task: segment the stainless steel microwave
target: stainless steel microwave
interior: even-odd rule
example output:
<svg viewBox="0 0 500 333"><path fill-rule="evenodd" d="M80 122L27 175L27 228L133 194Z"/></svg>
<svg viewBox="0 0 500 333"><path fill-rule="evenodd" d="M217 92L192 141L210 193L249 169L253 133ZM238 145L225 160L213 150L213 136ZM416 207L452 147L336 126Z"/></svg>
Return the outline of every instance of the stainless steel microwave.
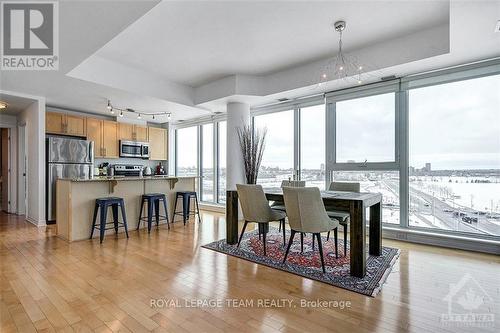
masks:
<svg viewBox="0 0 500 333"><path fill-rule="evenodd" d="M120 149L119 153L120 157L132 157L139 158L148 159L150 155L149 143L147 142L128 141L120 140L120 146L119 144Z"/></svg>

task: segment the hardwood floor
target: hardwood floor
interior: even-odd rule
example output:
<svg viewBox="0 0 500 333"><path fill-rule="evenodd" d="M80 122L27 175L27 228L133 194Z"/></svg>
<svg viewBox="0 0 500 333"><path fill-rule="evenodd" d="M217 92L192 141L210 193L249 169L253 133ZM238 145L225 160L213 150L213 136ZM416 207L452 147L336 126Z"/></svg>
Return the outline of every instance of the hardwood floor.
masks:
<svg viewBox="0 0 500 333"><path fill-rule="evenodd" d="M401 248L402 254L381 292L375 299L205 249L201 245L225 237L225 223L223 217L213 213L203 212L203 223L199 224L191 220L186 227L177 222L169 232L165 226L148 234L144 231L130 231L130 238L107 236L101 246L98 240L68 243L56 237L53 227L37 228L15 216L0 214L0 263L1 267L0 332L62 331L95 332L109 332L113 331L136 332L154 331L159 332L307 332L461 332L498 331L500 324L500 257L495 256L385 240L383 245ZM441 314L448 313L448 303L442 299L449 293L449 283L455 283L469 273L480 285L491 299L485 299L481 309L495 316L494 326L479 328L445 326L440 322ZM254 307L208 307L183 302L187 300L234 300L234 306L241 300L254 300ZM313 308L300 306L302 300L332 300L350 302L350 307ZM258 301L267 298L275 301L283 299L292 301L295 307L281 307L285 302L267 308L257 307ZM185 307L175 308L171 302L160 308L161 301L176 300ZM151 306L151 299L156 300L157 307Z"/></svg>

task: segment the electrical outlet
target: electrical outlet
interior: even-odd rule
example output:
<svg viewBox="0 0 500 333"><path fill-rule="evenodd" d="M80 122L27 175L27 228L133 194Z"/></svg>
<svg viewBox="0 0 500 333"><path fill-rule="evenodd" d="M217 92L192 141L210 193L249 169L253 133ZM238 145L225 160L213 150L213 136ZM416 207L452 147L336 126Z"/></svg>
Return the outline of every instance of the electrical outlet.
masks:
<svg viewBox="0 0 500 333"><path fill-rule="evenodd" d="M500 31L500 20L498 20L495 28L495 32L499 33Z"/></svg>

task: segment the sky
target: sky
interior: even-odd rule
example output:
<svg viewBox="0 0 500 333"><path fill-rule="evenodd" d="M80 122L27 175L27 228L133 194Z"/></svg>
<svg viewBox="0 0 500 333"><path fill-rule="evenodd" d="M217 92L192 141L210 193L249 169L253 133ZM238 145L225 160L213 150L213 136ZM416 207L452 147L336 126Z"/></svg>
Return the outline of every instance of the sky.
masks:
<svg viewBox="0 0 500 333"><path fill-rule="evenodd" d="M500 75L487 77L410 90L409 96L410 152L410 165L419 168L430 162L434 170L445 169L500 169ZM338 102L336 107L337 111L337 161L344 162L351 160L361 163L365 160L377 162L394 160L395 130L395 110L394 93L385 94ZM287 169L293 168L293 111L289 110L255 117L255 127L260 128L267 127L267 139L262 165ZM324 104L301 109L301 167L319 169L325 158L325 115ZM196 128L178 130L179 143L178 166L196 166Z"/></svg>

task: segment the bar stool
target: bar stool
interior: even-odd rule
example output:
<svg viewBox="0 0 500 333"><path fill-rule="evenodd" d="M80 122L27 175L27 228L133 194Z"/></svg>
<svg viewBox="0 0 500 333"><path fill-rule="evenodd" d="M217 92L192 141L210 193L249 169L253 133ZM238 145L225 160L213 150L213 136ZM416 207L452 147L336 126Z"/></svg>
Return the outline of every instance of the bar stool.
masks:
<svg viewBox="0 0 500 333"><path fill-rule="evenodd" d="M190 213L197 214L199 222L201 223L201 220L199 210L197 195L195 191L178 191L180 192L176 192L176 196L174 208L174 212L173 216L175 220L175 215L182 215L183 217L183 221L184 225L186 224L186 220L190 218L189 217ZM182 212L178 212L177 210L177 206L178 198L181 197L183 201L182 208ZM195 210L191 211L190 210L190 203L191 197L193 197L195 201Z"/></svg>
<svg viewBox="0 0 500 333"><path fill-rule="evenodd" d="M93 221L90 239L94 238L93 237L94 229L98 229L100 232L100 243L102 243L104 238L105 231L111 229L115 228L115 232L117 235L119 226L123 226L125 229L127 239L129 237L128 233L126 217L125 207L123 198L115 197L107 197L105 198L99 198L95 200L95 207L93 217ZM107 212L110 205L112 209L113 218L113 222L107 222ZM122 217L123 222L118 222L118 207L122 208L121 209ZM100 208L100 223L98 228L96 225L97 215ZM113 224L115 226L109 229L105 227L109 224Z"/></svg>
<svg viewBox="0 0 500 333"><path fill-rule="evenodd" d="M154 213L157 227L159 225L159 221L163 221L166 220L167 222L168 229L170 229L167 206L167 200L165 194L157 193L150 194L146 194L142 195L140 213L137 228L139 231L141 221L147 221L148 225L148 233L150 233L151 229L153 214L153 206L154 208ZM142 217L143 209L145 201L147 204L147 217ZM165 213L165 215L160 215L160 201L163 201L163 205Z"/></svg>

